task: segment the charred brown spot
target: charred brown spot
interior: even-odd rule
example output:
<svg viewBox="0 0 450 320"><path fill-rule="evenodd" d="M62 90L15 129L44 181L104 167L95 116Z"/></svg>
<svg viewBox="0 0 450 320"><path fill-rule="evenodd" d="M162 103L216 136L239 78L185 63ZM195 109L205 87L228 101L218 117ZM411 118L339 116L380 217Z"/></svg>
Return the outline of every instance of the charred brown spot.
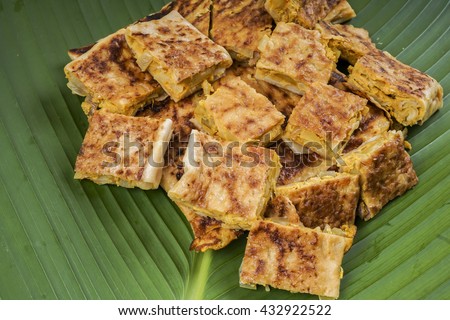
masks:
<svg viewBox="0 0 450 320"><path fill-rule="evenodd" d="M295 68L298 70L304 67L304 66L307 62L304 60L302 60L300 61L295 64Z"/></svg>
<svg viewBox="0 0 450 320"><path fill-rule="evenodd" d="M358 138L353 136L351 136L343 151L343 153L347 153L351 151L356 149L357 148L362 145L363 141L364 142L362 138Z"/></svg>
<svg viewBox="0 0 450 320"><path fill-rule="evenodd" d="M278 54L274 54L267 58L268 60L277 65L280 65L283 61L282 57Z"/></svg>
<svg viewBox="0 0 450 320"><path fill-rule="evenodd" d="M178 180L180 180L184 173L184 169L179 169L176 174L177 181Z"/></svg>
<svg viewBox="0 0 450 320"><path fill-rule="evenodd" d="M265 270L265 261L260 259L258 259L257 264L257 266L255 272L258 273L263 273Z"/></svg>
<svg viewBox="0 0 450 320"><path fill-rule="evenodd" d="M122 41L120 41L124 39L119 39L116 37L111 41L111 45L109 46L110 60L113 61L120 61L121 54L122 50Z"/></svg>
<svg viewBox="0 0 450 320"><path fill-rule="evenodd" d="M83 156L84 154L84 146L82 145L78 153L79 156Z"/></svg>
<svg viewBox="0 0 450 320"><path fill-rule="evenodd" d="M141 180L144 170L143 166L142 168L139 169L136 175L137 180Z"/></svg>
<svg viewBox="0 0 450 320"><path fill-rule="evenodd" d="M167 34L171 32L171 29L165 26L159 26L157 29L157 31L163 34Z"/></svg>

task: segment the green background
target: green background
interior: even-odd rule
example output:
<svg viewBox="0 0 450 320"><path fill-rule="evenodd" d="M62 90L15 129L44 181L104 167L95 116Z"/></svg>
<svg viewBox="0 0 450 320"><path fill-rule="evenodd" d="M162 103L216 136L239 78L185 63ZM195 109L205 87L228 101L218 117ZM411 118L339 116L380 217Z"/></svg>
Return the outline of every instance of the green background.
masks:
<svg viewBox="0 0 450 320"><path fill-rule="evenodd" d="M275 290L270 292L241 289L238 284L238 271L245 245L245 236L221 251L196 254L188 250L192 237L188 224L162 191L129 190L112 186L98 186L88 181L74 181L73 166L87 126L87 120L80 107L82 99L72 94L66 86L63 68L69 60L65 50L88 44L163 6L163 1L125 0L79 1L45 0L0 0L0 299L175 299L192 298L217 299L307 299L311 296ZM444 88L446 106L421 127L410 129L409 140L413 146L412 158L420 180L419 185L384 208L376 218L366 223L358 222L359 228L354 246L345 256L343 266L345 273L341 286L341 299L450 299L450 153L450 116L448 105L448 94L450 87L450 6L447 0L419 1L354 0L350 1L358 15L351 24L368 29L379 48L383 48L404 62L429 74L438 80Z"/></svg>

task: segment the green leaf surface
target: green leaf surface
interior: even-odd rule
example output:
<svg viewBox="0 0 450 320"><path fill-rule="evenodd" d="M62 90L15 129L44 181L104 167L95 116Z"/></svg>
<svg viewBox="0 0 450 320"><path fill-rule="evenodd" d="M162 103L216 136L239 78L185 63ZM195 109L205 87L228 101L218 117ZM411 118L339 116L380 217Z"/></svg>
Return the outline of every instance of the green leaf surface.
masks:
<svg viewBox="0 0 450 320"><path fill-rule="evenodd" d="M262 288L255 291L239 288L238 273L245 246L245 236L219 252L193 253L188 250L192 235L186 220L161 190L152 191L132 190L110 186L99 186L87 181L73 180L73 166L87 126L87 120L80 107L82 99L72 94L66 86L63 69L68 60L66 49L88 44L160 8L165 1L123 0L78 1L26 0L0 0L0 147L0 299L309 299L315 297L278 290L267 292ZM344 258L343 266L345 273L341 287L341 299L450 299L450 114L448 109L450 85L450 3L445 0L422 1L418 0L352 0L351 3L358 15L351 23L368 29L377 45L407 63L435 77L444 86L445 106L422 126L411 128L408 139L413 146L412 157L420 182L415 188L387 205L377 217L368 222L358 222L358 232L354 245Z"/></svg>

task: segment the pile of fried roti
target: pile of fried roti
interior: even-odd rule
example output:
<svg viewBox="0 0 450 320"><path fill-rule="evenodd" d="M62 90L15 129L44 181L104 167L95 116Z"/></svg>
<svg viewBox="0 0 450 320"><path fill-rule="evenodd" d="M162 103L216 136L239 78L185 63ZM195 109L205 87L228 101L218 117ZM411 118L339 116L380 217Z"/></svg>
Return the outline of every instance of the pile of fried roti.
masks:
<svg viewBox="0 0 450 320"><path fill-rule="evenodd" d="M253 288L260 285L332 298L338 298L344 253L350 249L356 232L355 217L368 220L376 216L386 204L417 184L418 180L407 150L412 146L406 141L407 127L422 124L443 105L443 88L431 77L399 61L388 53L377 49L366 30L344 23L356 15L347 0L175 0L162 9L86 47L69 50L71 61L64 69L71 91L86 98L81 106L90 123L75 165L75 179L91 179L97 184L113 184L129 188L155 189L161 186L184 214L192 227L194 238L189 248L196 251L219 250L248 231L247 244L240 272L241 286Z"/></svg>

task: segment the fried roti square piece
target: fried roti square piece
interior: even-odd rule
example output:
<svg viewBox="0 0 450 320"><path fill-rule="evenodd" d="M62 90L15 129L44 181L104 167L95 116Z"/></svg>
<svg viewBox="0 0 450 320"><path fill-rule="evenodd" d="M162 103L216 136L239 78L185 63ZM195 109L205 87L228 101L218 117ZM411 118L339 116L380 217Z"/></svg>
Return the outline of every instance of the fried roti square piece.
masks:
<svg viewBox="0 0 450 320"><path fill-rule="evenodd" d="M147 72L142 72L136 63L131 50L125 39L125 28L101 40L77 58L65 66L64 70L68 81L68 87L76 94L87 97L82 107L86 114L92 109L100 108L111 112L129 115L133 115L145 105L164 95L162 88Z"/></svg>
<svg viewBox="0 0 450 320"><path fill-rule="evenodd" d="M203 81L213 81L224 75L225 69L232 65L232 60L226 49L216 44L193 26L176 11L173 11L159 19L133 24L127 28L126 39L133 51L138 65L143 71L148 70L174 101L178 101L200 89Z"/></svg>
<svg viewBox="0 0 450 320"><path fill-rule="evenodd" d="M345 225L354 225L355 219L355 214L359 198L359 179L358 175L342 173L335 173L328 176L314 177L305 181L282 186L278 186L275 190L276 196L287 196L296 207L300 220L305 227L313 228L320 227L322 230L327 225L333 228L339 228Z"/></svg>
<svg viewBox="0 0 450 320"><path fill-rule="evenodd" d="M327 84L330 79L332 70L336 64L327 57L327 53L321 41L319 32L315 30L308 30L294 23L279 23L270 37L265 36L262 40L259 46L261 57L256 66L257 70L255 76L258 80L263 80L272 84L301 95L315 82Z"/></svg>
<svg viewBox="0 0 450 320"><path fill-rule="evenodd" d="M354 12L349 4L345 4L343 0L266 0L265 4L265 8L277 23L282 22L294 22L308 29L312 29L318 21L324 19L332 21L345 21L355 16Z"/></svg>
<svg viewBox="0 0 450 320"><path fill-rule="evenodd" d="M346 154L342 157L345 164L341 169L346 172L356 173L360 175L361 198L358 207L358 214L362 219L367 220L372 218L391 200L403 194L418 183L418 178L414 170L409 154L405 151L403 134L398 131L389 131L379 135L363 144L356 149Z"/></svg>
<svg viewBox="0 0 450 320"><path fill-rule="evenodd" d="M405 126L410 126L416 124L422 124L435 112L443 106L443 90L441 85L433 78L420 71L402 63L386 52L381 51L377 51L373 53L367 54L360 58L352 69L347 83L348 87L355 92L362 95L370 100L379 107L386 110L401 124Z"/></svg>
<svg viewBox="0 0 450 320"><path fill-rule="evenodd" d="M375 44L372 41L367 30L349 25L340 25L338 24L334 25L322 21L316 25L316 29L320 31L322 38L332 50L338 50L341 58L354 65L359 58L369 53L377 51Z"/></svg>
<svg viewBox="0 0 450 320"><path fill-rule="evenodd" d="M226 48L235 60L242 61L250 65L254 65L258 57L257 51L258 45L264 35L270 35L272 27L272 18L267 12L264 7L264 0L213 0L211 38L218 44Z"/></svg>
<svg viewBox="0 0 450 320"><path fill-rule="evenodd" d="M164 157L172 132L172 121L168 119L163 121L140 117L132 117L100 111L96 111L89 119L89 126L75 164L75 179L89 179L98 184L113 184L129 188L138 187L145 190L158 188L164 164Z"/></svg>
<svg viewBox="0 0 450 320"><path fill-rule="evenodd" d="M193 129L184 161L184 174L168 194L172 200L192 209L196 212L221 220L231 228L248 230L253 222L261 218L276 182L280 168L279 159L275 152L271 150L246 144L241 144L237 142L220 142L201 132Z"/></svg>
<svg viewBox="0 0 450 320"><path fill-rule="evenodd" d="M209 35L211 10L212 0L174 0L163 7L159 12L164 15L169 13L174 10L176 11L201 32L207 36Z"/></svg>
<svg viewBox="0 0 450 320"><path fill-rule="evenodd" d="M285 131L284 138L309 149L323 157L328 159L335 158L338 153L344 148L354 130L358 128L361 117L361 113L366 106L367 101L351 93L343 91L328 85L315 84L304 96L292 113L290 117Z"/></svg>
<svg viewBox="0 0 450 320"><path fill-rule="evenodd" d="M260 221L254 223L250 231L241 268L240 279L241 286L269 285L275 288L296 292L308 293L331 298L338 298L341 278L341 265L347 240L343 237L303 227L282 225L267 221Z"/></svg>
<svg viewBox="0 0 450 320"><path fill-rule="evenodd" d="M282 132L282 126L285 118L267 98L258 92L238 77L234 77L223 83L210 95L206 99L199 102L195 110L195 118L197 123L207 132L212 135L217 135L225 140L246 142L249 141L260 141L267 143L277 138Z"/></svg>

